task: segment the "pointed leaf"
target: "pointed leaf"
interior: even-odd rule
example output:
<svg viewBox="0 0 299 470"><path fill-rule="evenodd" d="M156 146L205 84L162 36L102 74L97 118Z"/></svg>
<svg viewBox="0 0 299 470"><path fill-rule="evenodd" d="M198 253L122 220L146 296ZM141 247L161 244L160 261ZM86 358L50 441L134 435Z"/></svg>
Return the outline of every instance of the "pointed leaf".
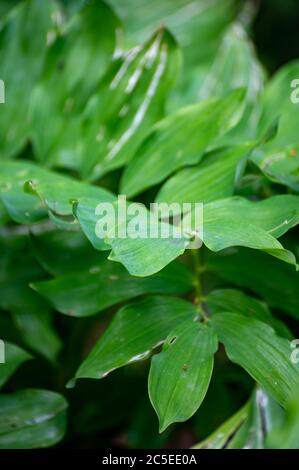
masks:
<svg viewBox="0 0 299 470"><path fill-rule="evenodd" d="M246 317L237 313L228 313L226 312L215 315L211 318L211 322L220 340L225 346L226 351L231 361L237 363L242 367L277 400L280 404L284 405L289 398L292 389L298 384L299 376L299 368L291 362L291 347L289 341L276 335L272 327L254 318Z"/></svg>
<svg viewBox="0 0 299 470"><path fill-rule="evenodd" d="M173 422L181 422L186 420L194 414L202 402L207 392L213 368L213 356L218 347L217 338L212 329L195 322L185 322L173 330L169 335L160 354L155 355L152 359L149 377L149 395L153 406L159 418L161 433Z"/></svg>
<svg viewBox="0 0 299 470"><path fill-rule="evenodd" d="M126 306L120 309L105 332L86 359L81 365L76 374L76 378L88 377L93 378L102 378L115 369L136 361L143 359L149 356L153 348L164 342L165 338L174 327L187 320L193 320L197 315L196 309L194 305L182 299L171 297L160 297L150 297L146 299Z"/></svg>

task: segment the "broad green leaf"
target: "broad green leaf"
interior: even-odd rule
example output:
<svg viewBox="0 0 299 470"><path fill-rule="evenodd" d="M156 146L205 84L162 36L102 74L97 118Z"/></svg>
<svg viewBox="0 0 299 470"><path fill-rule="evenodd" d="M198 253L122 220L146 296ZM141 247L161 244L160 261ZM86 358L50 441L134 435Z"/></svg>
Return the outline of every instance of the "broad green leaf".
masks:
<svg viewBox="0 0 299 470"><path fill-rule="evenodd" d="M13 344L9 343L5 341L4 344L4 363L0 363L0 389L5 383L14 373L21 365L21 364L30 359L33 359L31 355L19 347Z"/></svg>
<svg viewBox="0 0 299 470"><path fill-rule="evenodd" d="M195 166L181 170L168 180L161 188L156 198L156 202L165 202L169 204L175 202L181 204L185 202L201 202L206 203L214 200L228 197L233 195L237 174L237 169L241 161L245 161L252 147L251 143L216 151L205 157L202 162Z"/></svg>
<svg viewBox="0 0 299 470"><path fill-rule="evenodd" d="M237 313L225 312L212 316L211 322L231 361L240 365L282 405L288 401L292 389L298 384L299 376L299 369L291 361L291 347L289 341L278 336L275 332L272 327L254 318L250 318Z"/></svg>
<svg viewBox="0 0 299 470"><path fill-rule="evenodd" d="M51 16L54 12L54 5L53 1L42 2L38 0L27 0L20 2L2 26L0 33L0 63L1 77L5 85L5 104L1 106L0 123L0 149L2 157L12 157L24 147L29 136L29 125L28 112L30 96L34 85L39 77L46 48L46 40L52 30L52 23Z"/></svg>
<svg viewBox="0 0 299 470"><path fill-rule="evenodd" d="M95 179L113 169L121 167L131 159L140 143L154 123L164 115L164 107L165 99L174 82L180 62L180 57L177 45L170 33L162 27L142 46L135 48L113 61L110 68L88 103L84 113L82 124L81 159L81 168L83 176L91 179Z"/></svg>
<svg viewBox="0 0 299 470"><path fill-rule="evenodd" d="M115 8L121 18L124 22L128 40L130 44L135 45L143 41L150 32L161 24L165 24L175 35L178 39L184 50L184 55L188 64L195 63L201 63L209 58L214 54L223 31L233 18L236 12L237 3L233 0L211 0L207 2L204 0L197 0L195 4L192 0L176 0L175 4L172 0L152 0L150 4L147 0L111 0L111 3ZM204 44L204 47L198 47L199 44Z"/></svg>
<svg viewBox="0 0 299 470"><path fill-rule="evenodd" d="M296 318L299 318L299 300L297 294L299 282L299 273L295 271L293 267L280 261L268 256L261 252L254 250L243 249L237 251L224 253L216 256L214 255L209 257L207 263L207 270L216 273L226 280L240 286L247 288L263 297L267 301L270 306L275 307L287 312Z"/></svg>
<svg viewBox="0 0 299 470"><path fill-rule="evenodd" d="M188 292L192 289L192 277L190 272L183 264L176 262L165 268L160 272L150 277L145 278L135 277L131 276L122 265L105 260L103 262L92 266L88 271L81 272L59 276L49 281L43 281L30 284L35 290L49 301L58 311L68 315L79 317L93 315L98 313L111 306L132 298L148 293L167 294L180 294Z"/></svg>
<svg viewBox="0 0 299 470"><path fill-rule="evenodd" d="M240 197L234 197L213 202L205 205L204 212L203 241L208 248L213 251L218 251L231 246L243 246L265 251L274 256L292 264L296 265L296 261L294 255L285 249L276 239L282 235L291 228L298 224L299 218L299 200L297 196L285 195L272 197L258 202L254 202Z"/></svg>
<svg viewBox="0 0 299 470"><path fill-rule="evenodd" d="M299 143L298 128L299 124L298 101L298 84L296 81L299 76L299 61L297 60L286 65L279 70L267 85L263 99L263 111L259 125L259 132L263 132L267 126L274 117L279 116L279 121L278 132L275 138L266 144L257 149L253 154L252 159L259 167L264 174L272 181L280 183L285 185L296 191L299 191L299 180L298 176L299 160Z"/></svg>
<svg viewBox="0 0 299 470"><path fill-rule="evenodd" d="M188 320L194 320L198 314L194 305L180 298L156 296L131 304L125 306L118 311L107 329L85 360L81 365L76 374L76 378L103 378L113 370L131 363L145 358L149 356L153 348L163 343L171 330L177 325Z"/></svg>
<svg viewBox="0 0 299 470"><path fill-rule="evenodd" d="M33 223L45 217L47 213L46 208L61 216L72 215L72 207L70 200L87 195L96 199L98 203L105 201L112 201L116 198L110 192L99 187L89 185L75 180L63 175L49 171L31 163L19 160L11 162L2 162L0 170L0 199L3 203L11 218L18 223ZM26 192L28 193L24 194L23 187L26 182ZM35 196L39 195L41 201Z"/></svg>
<svg viewBox="0 0 299 470"><path fill-rule="evenodd" d="M218 289L210 292L207 297L207 304L213 313L228 311L241 313L249 317L253 317L272 326L280 336L285 337L292 340L293 336L286 325L281 321L271 315L270 311L267 304L236 289Z"/></svg>
<svg viewBox="0 0 299 470"><path fill-rule="evenodd" d="M155 219L152 220L150 211L140 211L136 204L130 208L134 210L134 215L127 213L127 220L122 219L123 213L119 221L117 215L122 206L117 203L111 209L110 205L104 222L111 223L110 230L105 229L107 233L101 237L96 230L98 221L103 221L96 211L98 203L96 199L82 198L73 205L74 213L83 231L96 249L102 250L110 247L112 251L109 257L110 260L121 262L127 269L129 273L135 276L149 276L159 271L184 252L190 241L190 234L184 233L168 223L161 223Z"/></svg>
<svg viewBox="0 0 299 470"><path fill-rule="evenodd" d="M165 342L161 353L153 356L149 376L149 394L151 402L158 416L160 425L160 432L163 432L171 423L185 421L193 415L199 407L206 395L213 369L213 356L218 347L217 337L211 328L195 322L185 322L172 330Z"/></svg>
<svg viewBox="0 0 299 470"><path fill-rule="evenodd" d="M108 5L99 0L84 5L58 34L53 42L48 48L43 69L42 76L32 94L30 105L31 136L36 158L44 162L48 165L61 165L73 168L78 168L78 147L82 147L81 141L77 142L75 137L80 129L80 118L87 101L104 72L116 46L117 31L121 33L121 28L119 22Z"/></svg>
<svg viewBox="0 0 299 470"><path fill-rule="evenodd" d="M10 395L0 394L0 449L24 449L49 447L60 441L64 436L66 429L66 413L67 403L65 399L60 395L51 391L41 390L22 390Z"/></svg>
<svg viewBox="0 0 299 470"><path fill-rule="evenodd" d="M200 103L183 108L169 116L155 125L150 133L139 147L132 160L123 175L121 183L121 193L131 197L162 181L173 172L184 166L199 163L205 151L213 149L218 138L236 124L239 116L239 111L244 95L244 90L236 90L223 98L211 98Z"/></svg>

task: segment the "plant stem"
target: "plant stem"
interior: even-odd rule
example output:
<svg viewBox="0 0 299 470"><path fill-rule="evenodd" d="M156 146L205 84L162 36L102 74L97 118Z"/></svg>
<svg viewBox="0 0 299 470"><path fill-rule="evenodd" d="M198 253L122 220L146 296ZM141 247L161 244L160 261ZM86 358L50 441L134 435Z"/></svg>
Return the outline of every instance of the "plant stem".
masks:
<svg viewBox="0 0 299 470"><path fill-rule="evenodd" d="M197 307L197 310L201 317L204 322L208 322L208 318L203 309L201 304L202 298L201 274L203 270L201 264L200 254L199 250L192 250L191 253L193 264L194 272L194 276L193 280L195 291L195 297L194 302Z"/></svg>

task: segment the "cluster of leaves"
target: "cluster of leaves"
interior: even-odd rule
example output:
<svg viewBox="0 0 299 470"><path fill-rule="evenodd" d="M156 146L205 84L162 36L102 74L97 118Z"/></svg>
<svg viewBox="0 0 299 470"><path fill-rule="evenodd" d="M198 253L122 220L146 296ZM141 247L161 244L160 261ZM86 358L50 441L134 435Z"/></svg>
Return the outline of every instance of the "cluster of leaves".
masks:
<svg viewBox="0 0 299 470"><path fill-rule="evenodd" d="M247 31L250 13L233 0L189 1L156 0L66 1L17 0L3 3L0 27L0 74L6 85L6 103L0 107L0 280L0 338L5 341L6 362L0 368L0 448L50 447L65 436L89 435L126 427L126 446L163 446L176 426L159 435L143 388L148 373L148 395L159 420L161 433L172 423L193 419L188 425L199 439L206 438L196 447L229 448L298 447L299 410L294 391L298 385L299 366L291 361L291 341L295 334L299 315L296 226L299 221L299 107L290 100L290 82L299 77L299 60L286 65L270 80L258 59ZM185 251L191 239L111 238L100 239L95 233L95 208L99 202L116 203L118 192L141 202L204 202L203 248ZM71 408L67 427L68 400Z"/></svg>

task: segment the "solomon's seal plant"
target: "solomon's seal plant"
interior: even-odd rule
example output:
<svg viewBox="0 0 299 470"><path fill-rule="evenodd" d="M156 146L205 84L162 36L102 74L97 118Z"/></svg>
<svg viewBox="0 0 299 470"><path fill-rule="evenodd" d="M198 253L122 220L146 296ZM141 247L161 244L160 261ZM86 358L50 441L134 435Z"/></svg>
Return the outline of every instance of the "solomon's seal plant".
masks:
<svg viewBox="0 0 299 470"><path fill-rule="evenodd" d="M299 448L299 418L297 345L299 309L298 291L299 155L299 60L292 60L273 74L259 61L250 33L255 13L252 2L229 0L154 0L66 1L15 0L0 7L0 79L5 88L5 103L0 103L0 339L0 448L37 448L55 445L109 447L121 444L130 447L192 446L200 448ZM151 203L159 204L158 219L153 222ZM170 207L171 217L164 217Z"/></svg>

